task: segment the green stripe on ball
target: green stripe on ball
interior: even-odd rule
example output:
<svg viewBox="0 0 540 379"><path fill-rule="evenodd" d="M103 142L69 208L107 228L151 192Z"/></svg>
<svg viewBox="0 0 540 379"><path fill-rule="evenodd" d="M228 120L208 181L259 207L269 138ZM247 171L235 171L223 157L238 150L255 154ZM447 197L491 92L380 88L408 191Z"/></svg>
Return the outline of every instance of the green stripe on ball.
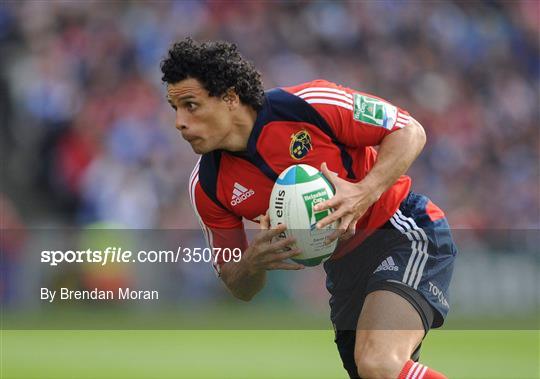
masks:
<svg viewBox="0 0 540 379"><path fill-rule="evenodd" d="M321 176L319 172L317 172L313 175L310 175L301 165L297 165L296 170L296 183L298 184L305 183L313 181L318 180Z"/></svg>
<svg viewBox="0 0 540 379"><path fill-rule="evenodd" d="M295 263L301 264L305 266L316 266L318 265L324 260L332 255L332 253L325 255L307 259L303 259L291 258Z"/></svg>

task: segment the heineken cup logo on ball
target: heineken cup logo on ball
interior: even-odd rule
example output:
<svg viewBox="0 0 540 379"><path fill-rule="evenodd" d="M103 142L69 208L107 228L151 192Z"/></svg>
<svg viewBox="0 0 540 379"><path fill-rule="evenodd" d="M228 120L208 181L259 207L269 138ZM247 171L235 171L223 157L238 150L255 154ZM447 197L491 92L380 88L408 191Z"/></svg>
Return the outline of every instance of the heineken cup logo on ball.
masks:
<svg viewBox="0 0 540 379"><path fill-rule="evenodd" d="M325 189L321 189L303 195L304 202L308 215L310 222L310 230L315 230L317 222L324 218L329 214L328 210L319 211L319 212L314 211L314 206L329 199L328 194Z"/></svg>

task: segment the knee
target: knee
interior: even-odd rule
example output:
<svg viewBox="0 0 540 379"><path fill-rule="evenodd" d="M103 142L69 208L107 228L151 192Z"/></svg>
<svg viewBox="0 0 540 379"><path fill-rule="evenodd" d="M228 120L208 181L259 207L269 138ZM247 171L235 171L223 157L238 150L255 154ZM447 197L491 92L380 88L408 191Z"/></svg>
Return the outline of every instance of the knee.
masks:
<svg viewBox="0 0 540 379"><path fill-rule="evenodd" d="M402 357L398 352L386 350L368 341L367 343L357 346L355 350L355 361L357 368L358 374L361 378L378 379L396 379L408 358L406 357Z"/></svg>

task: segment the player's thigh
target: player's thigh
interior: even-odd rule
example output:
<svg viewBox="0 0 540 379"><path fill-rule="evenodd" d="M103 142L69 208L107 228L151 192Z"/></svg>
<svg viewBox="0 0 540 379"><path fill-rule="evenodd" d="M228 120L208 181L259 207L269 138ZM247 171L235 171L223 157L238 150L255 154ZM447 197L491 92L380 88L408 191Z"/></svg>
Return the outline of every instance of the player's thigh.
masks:
<svg viewBox="0 0 540 379"><path fill-rule="evenodd" d="M379 356L390 357L403 362L407 361L422 341L425 331L422 320L418 312L408 300L393 292L385 290L378 290L368 294L366 298L359 318L356 332L355 353L355 360L357 361L367 357L374 360Z"/></svg>

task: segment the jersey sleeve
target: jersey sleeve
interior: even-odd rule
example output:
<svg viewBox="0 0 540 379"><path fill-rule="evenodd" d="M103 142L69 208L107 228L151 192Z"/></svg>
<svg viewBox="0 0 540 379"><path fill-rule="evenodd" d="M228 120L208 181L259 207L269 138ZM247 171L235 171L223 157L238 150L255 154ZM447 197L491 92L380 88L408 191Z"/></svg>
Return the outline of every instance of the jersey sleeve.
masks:
<svg viewBox="0 0 540 379"><path fill-rule="evenodd" d="M338 141L348 146L354 147L373 146L379 145L385 136L406 126L410 120L410 116L407 111L398 107L379 97L340 86L324 80L317 80L301 86L285 88L285 90L303 99L317 110L330 126Z"/></svg>
<svg viewBox="0 0 540 379"><path fill-rule="evenodd" d="M190 186L189 191L191 203L204 235L207 245L212 251L212 265L218 277L221 275L221 265L227 261L231 261L233 249L240 249L243 254L247 246L247 241L242 220L242 218L224 209L215 203L204 191L199 181L198 170L198 166L196 166L190 178ZM230 249L231 254L227 253Z"/></svg>

